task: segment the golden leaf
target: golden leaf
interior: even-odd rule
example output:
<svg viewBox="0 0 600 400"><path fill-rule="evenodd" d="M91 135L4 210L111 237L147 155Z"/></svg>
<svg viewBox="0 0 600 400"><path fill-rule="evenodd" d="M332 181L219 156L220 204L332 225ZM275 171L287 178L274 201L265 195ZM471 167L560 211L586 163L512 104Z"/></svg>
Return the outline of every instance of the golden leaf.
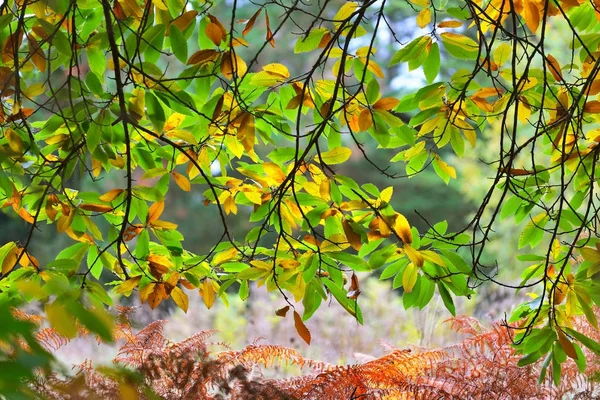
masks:
<svg viewBox="0 0 600 400"><path fill-rule="evenodd" d="M141 274L140 276L133 277L129 279L128 279L120 285L116 291L117 293L126 294L130 293L133 289L137 287L142 278Z"/></svg>
<svg viewBox="0 0 600 400"><path fill-rule="evenodd" d="M417 25L422 29L424 28L430 23L431 19L431 11L429 8L425 8L421 10L417 16L416 21Z"/></svg>
<svg viewBox="0 0 600 400"><path fill-rule="evenodd" d="M140 300L143 303L147 300L149 296L153 291L156 284L152 282L151 282L139 290L139 294Z"/></svg>
<svg viewBox="0 0 600 400"><path fill-rule="evenodd" d="M158 219L164 210L164 201L158 201L160 202L156 202L149 207L148 214L147 224L150 224Z"/></svg>
<svg viewBox="0 0 600 400"><path fill-rule="evenodd" d="M188 309L189 301L187 294L181 289L176 286L172 289L171 293L171 297L173 300L177 305L181 309L182 309L186 314Z"/></svg>
<svg viewBox="0 0 600 400"><path fill-rule="evenodd" d="M358 251L361 248L362 244L361 236L352 229L349 222L345 219L343 219L342 222L342 226L347 239L349 244L351 245L351 247Z"/></svg>
<svg viewBox="0 0 600 400"><path fill-rule="evenodd" d="M15 267L17 263L17 259L20 253L21 249L18 248L15 242L11 242L6 244L0 248L0 255L5 254L4 258L2 261L2 265L1 269L2 275L6 275Z"/></svg>
<svg viewBox="0 0 600 400"><path fill-rule="evenodd" d="M419 251L413 248L410 244L406 243L404 245L404 250L407 255L413 264L417 267L422 267L424 263L424 258L420 253Z"/></svg>
<svg viewBox="0 0 600 400"><path fill-rule="evenodd" d="M393 227L395 232L405 244L412 244L412 232L408 221L404 215L397 213Z"/></svg>
<svg viewBox="0 0 600 400"><path fill-rule="evenodd" d="M372 120L371 110L370 110L366 108L360 112L358 119L358 125L359 131L365 131L369 129L372 125L373 121Z"/></svg>
<svg viewBox="0 0 600 400"><path fill-rule="evenodd" d="M208 309L209 309L214 305L215 297L215 293L211 278L206 278L203 283L202 290L202 297L205 304Z"/></svg>
<svg viewBox="0 0 600 400"><path fill-rule="evenodd" d="M382 98L372 105L374 109L383 110L391 110L397 106L400 102L399 100L395 98L388 97L386 98Z"/></svg>
<svg viewBox="0 0 600 400"><path fill-rule="evenodd" d="M448 21L443 21L438 24L438 28L457 28L462 26L463 24L463 22L462 21L454 20L446 20Z"/></svg>
<svg viewBox="0 0 600 400"><path fill-rule="evenodd" d="M124 192L124 189L112 189L103 195L99 197L99 200L105 202L110 202L116 199L120 194Z"/></svg>
<svg viewBox="0 0 600 400"><path fill-rule="evenodd" d="M87 211L98 212L103 213L112 211L113 209L111 206L95 204L80 204L79 209Z"/></svg>
<svg viewBox="0 0 600 400"><path fill-rule="evenodd" d="M189 180L183 175L177 172L174 171L170 173L175 182L182 190L187 192L191 191L191 184Z"/></svg>
<svg viewBox="0 0 600 400"><path fill-rule="evenodd" d="M172 23L175 26L182 32L192 23L198 14L199 13L195 10L191 10L185 12L176 18ZM167 32L168 34L168 29Z"/></svg>

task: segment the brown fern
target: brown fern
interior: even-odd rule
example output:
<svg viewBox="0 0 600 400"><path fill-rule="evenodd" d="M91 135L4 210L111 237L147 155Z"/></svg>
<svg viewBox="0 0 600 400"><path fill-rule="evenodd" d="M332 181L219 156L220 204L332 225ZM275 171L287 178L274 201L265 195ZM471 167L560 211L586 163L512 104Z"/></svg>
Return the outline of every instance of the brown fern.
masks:
<svg viewBox="0 0 600 400"><path fill-rule="evenodd" d="M126 341L114 360L116 367L94 369L89 361L78 367L74 377L66 379L51 375L30 384L47 399L121 399L121 393L132 391L142 399L150 398L149 392L167 400L226 399L526 399L558 399L568 394L574 398L587 399L597 394L597 377L600 373L600 360L592 352L586 352L588 368L583 376L572 361L563 364L563 381L557 388L548 382L538 385L541 361L522 368L517 365L520 357L511 345L512 339L506 328L497 324L486 330L477 320L467 317L454 318L448 322L454 330L469 335L460 343L440 349L396 349L384 356L358 365L338 366L304 358L295 350L280 346L252 344L237 352L229 349L212 354L207 341L216 331L202 331L176 344L163 336L164 321L154 321L134 335L128 320L127 313L123 313L116 334ZM311 369L312 373L297 377L282 379L263 379L262 370L278 364L288 364ZM38 340L52 348L64 345L64 340L47 327L38 333ZM597 340L600 338L598 331L583 319L576 319L574 323L578 330Z"/></svg>

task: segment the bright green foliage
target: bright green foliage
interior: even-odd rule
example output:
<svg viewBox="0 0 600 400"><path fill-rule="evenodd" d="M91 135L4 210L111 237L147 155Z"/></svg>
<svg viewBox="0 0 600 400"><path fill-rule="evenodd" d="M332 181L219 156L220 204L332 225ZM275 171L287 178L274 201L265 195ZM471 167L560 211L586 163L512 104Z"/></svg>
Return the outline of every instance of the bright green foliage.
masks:
<svg viewBox="0 0 600 400"><path fill-rule="evenodd" d="M312 67L306 71L290 71L285 61L261 64L261 56L275 47L301 6L298 1L292 10L255 4L248 20L240 21L235 7L226 19L217 17L218 6L203 2L115 0L59 1L7 2L0 9L0 33L3 45L0 72L1 120L0 159L0 198L5 208L32 225L29 236L1 247L0 298L45 299L49 321L67 337L78 328L68 315L102 336L107 319L102 306L113 304L107 290L128 296L134 291L153 308L169 298L187 312L189 290L198 290L208 308L238 291L243 300L249 296L249 280L283 295L290 306L302 301L305 314L293 313L298 332L309 342L310 334L303 324L330 296L362 323L359 283L354 272L380 271L403 291L404 306L424 308L436 292L454 315L454 296L470 296L478 282L493 278L493 270L479 262L497 216L527 221L518 243L535 251L518 287L533 287L537 297L514 312L511 320L523 352L535 358L558 348L574 359L574 340L596 352L599 346L570 328L570 318L582 313L596 326L592 308L600 303L600 251L596 231L599 100L597 12L589 2L518 0L409 2L417 25L425 30L399 45L389 60L378 59L375 38L385 28L386 2L329 2L309 15L319 15L290 46L289 57L311 57ZM480 131L493 129L501 146L496 173L479 211L464 231L450 234L444 221L422 234L392 206L393 186L358 185L353 179L335 172L352 158L369 156L362 143L369 141L395 152L390 162L410 177L431 166L446 184L458 176L451 163L481 143ZM221 217L211 248L201 255L186 250L176 224L161 218L170 190L202 194L205 205ZM382 65L423 68L423 86L400 99L382 91L383 82L390 79ZM38 226L47 224L74 242L43 266L29 250ZM546 50L546 32L573 20L572 59L551 56ZM233 236L230 227L234 214L248 222L245 236ZM525 334L546 334L544 346L530 349ZM440 75L448 59L464 66L449 77ZM95 182L84 191L73 184L73 177L85 175ZM121 182L117 187L101 189L103 179ZM469 248L472 256L466 261L455 250ZM105 285L100 277L109 275L113 281ZM408 123L398 113L410 114Z"/></svg>

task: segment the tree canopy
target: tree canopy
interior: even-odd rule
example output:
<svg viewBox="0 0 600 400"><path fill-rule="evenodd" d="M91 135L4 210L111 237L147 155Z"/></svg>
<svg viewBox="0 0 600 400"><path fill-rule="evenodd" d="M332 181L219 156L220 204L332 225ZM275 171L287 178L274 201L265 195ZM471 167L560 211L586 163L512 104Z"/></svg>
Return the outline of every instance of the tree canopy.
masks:
<svg viewBox="0 0 600 400"><path fill-rule="evenodd" d="M42 301L49 321L62 335L75 336L78 323L109 339L111 320L105 307L113 305L114 294L134 295L153 308L170 299L187 313L189 293L198 291L207 307L235 295L247 299L251 282L281 295L289 306L272 312L293 319L299 335L310 344L312 334L303 323L331 298L362 324L359 273L376 273L402 291L404 307L425 308L437 291L450 313L455 314L455 297L471 297L485 281L530 293L531 298L506 317L506 326L526 365L545 357L541 375L551 366L553 380L559 384L561 365L568 357L585 369L584 350L600 356L600 345L571 323L580 314L598 329L594 308L600 305L597 172L600 136L600 50L600 2L583 0L446 0L374 1L269 1L248 3L169 0L18 0L0 4L1 65L0 70L0 200L4 211L29 224L27 233L1 246L0 301ZM495 149L495 157L480 161L490 172L488 188L470 222L451 232L446 221L426 221L429 230L419 233L400 204L420 194L394 191L396 179L417 179L430 168L447 184L458 177L462 157L480 146ZM190 251L176 224L162 217L171 191L187 192L219 219L204 253ZM511 265L484 262L484 255L499 220L512 220L519 238ZM38 261L33 247L39 231L51 229L69 241L52 260ZM362 158L389 183L384 186L355 182L348 164ZM504 281L501 270L519 270L518 281ZM393 79L398 76L413 85L399 92ZM398 7L411 16L397 21Z"/></svg>

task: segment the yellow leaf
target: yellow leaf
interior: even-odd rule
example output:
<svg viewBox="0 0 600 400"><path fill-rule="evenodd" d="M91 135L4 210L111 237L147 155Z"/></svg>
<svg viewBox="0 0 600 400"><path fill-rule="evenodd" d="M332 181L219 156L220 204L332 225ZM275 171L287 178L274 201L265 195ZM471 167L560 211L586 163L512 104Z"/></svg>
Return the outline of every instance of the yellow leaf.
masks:
<svg viewBox="0 0 600 400"><path fill-rule="evenodd" d="M171 230L177 229L177 224L170 222L161 220L157 220L151 223L152 227L155 228Z"/></svg>
<svg viewBox="0 0 600 400"><path fill-rule="evenodd" d="M99 200L105 202L110 202L116 199L120 194L124 192L124 189L112 189L103 195L99 197Z"/></svg>
<svg viewBox="0 0 600 400"><path fill-rule="evenodd" d="M140 289L139 292L140 301L143 303L147 300L149 296L154 290L156 284L152 282Z"/></svg>
<svg viewBox="0 0 600 400"><path fill-rule="evenodd" d="M285 79L289 78L290 74L288 69L285 65L278 63L271 63L271 64L264 65L263 70L269 73L269 74L276 75Z"/></svg>
<svg viewBox="0 0 600 400"><path fill-rule="evenodd" d="M406 243L404 245L404 250L407 255L413 264L418 267L422 267L424 262L424 258L420 253L419 251L413 248L410 244Z"/></svg>
<svg viewBox="0 0 600 400"><path fill-rule="evenodd" d="M412 244L412 232L409 224L407 219L403 215L398 213L395 220L394 225L394 230L395 232L405 244Z"/></svg>
<svg viewBox="0 0 600 400"><path fill-rule="evenodd" d="M417 281L418 275L418 269L413 263L409 263L406 268L403 274L402 279L402 284L405 292L408 293L412 291Z"/></svg>
<svg viewBox="0 0 600 400"><path fill-rule="evenodd" d="M24 95L29 98L33 98L40 95L44 93L45 89L45 83L36 83L26 87L23 91Z"/></svg>
<svg viewBox="0 0 600 400"><path fill-rule="evenodd" d="M297 311L294 311L294 320L296 331L305 342L310 345L311 340L311 336L310 332L306 326L303 322L301 317Z"/></svg>
<svg viewBox="0 0 600 400"><path fill-rule="evenodd" d="M187 313L189 302L187 294L181 289L179 287L175 286L172 290L171 292L171 296L174 302L186 313Z"/></svg>
<svg viewBox="0 0 600 400"><path fill-rule="evenodd" d="M52 328L53 328L60 334L68 338L73 338L77 335L78 329L73 316L68 312L66 307L61 303L56 300L51 304L45 306L45 313L46 317Z"/></svg>
<svg viewBox="0 0 600 400"><path fill-rule="evenodd" d="M183 175L177 172L173 171L171 174L175 182L182 190L187 192L191 191L191 184L189 180Z"/></svg>
<svg viewBox="0 0 600 400"><path fill-rule="evenodd" d="M421 29L426 27L429 23L431 20L431 10L428 8L423 8L417 16L416 20L417 24Z"/></svg>
<svg viewBox="0 0 600 400"><path fill-rule="evenodd" d="M223 203L223 208L226 214L228 215L232 213L237 215L237 205L233 196L229 195L225 200Z"/></svg>
<svg viewBox="0 0 600 400"><path fill-rule="evenodd" d="M145 93L143 89L138 87L132 90L132 96L129 101L129 111L136 120L139 120L144 117L145 113Z"/></svg>
<svg viewBox="0 0 600 400"><path fill-rule="evenodd" d="M164 205L165 207L164 201L158 201L160 202L156 202L149 207L148 214L147 224L150 224L158 219L164 210Z"/></svg>
<svg viewBox="0 0 600 400"><path fill-rule="evenodd" d="M133 289L137 287L142 278L142 276L140 275L135 277L128 279L120 285L116 291L117 293L126 294L130 293Z"/></svg>
<svg viewBox="0 0 600 400"><path fill-rule="evenodd" d="M9 128L4 131L4 136L8 143L11 150L17 153L21 154L23 151L24 146L21 137L13 130Z"/></svg>
<svg viewBox="0 0 600 400"><path fill-rule="evenodd" d="M228 79L232 79L234 72L239 77L244 76L247 70L247 66L245 62L232 51L228 51L223 54L220 67L221 73Z"/></svg>
<svg viewBox="0 0 600 400"><path fill-rule="evenodd" d="M152 0L152 2L156 7L157 9L165 11L168 11L168 8L166 0Z"/></svg>
<svg viewBox="0 0 600 400"><path fill-rule="evenodd" d="M337 147L332 150L325 152L320 153L320 160L324 163L330 165L339 164L344 162L349 159L352 153L351 149L344 147ZM319 159L317 155L316 159Z"/></svg>
<svg viewBox="0 0 600 400"><path fill-rule="evenodd" d="M228 249L215 255L213 259L212 264L216 266L224 262L228 261L232 259L238 255L238 250L234 247L232 247Z"/></svg>
<svg viewBox="0 0 600 400"><path fill-rule="evenodd" d="M429 0L410 0L410 2L419 6L424 7L428 7L430 4Z"/></svg>
<svg viewBox="0 0 600 400"><path fill-rule="evenodd" d="M212 283L212 279L206 278L203 283L202 292L202 297L205 304L208 309L209 309L213 306L215 299L215 293L214 288Z"/></svg>
<svg viewBox="0 0 600 400"><path fill-rule="evenodd" d="M446 266L445 262L439 254L431 250L421 250L420 253L423 257L426 260L438 265L442 266Z"/></svg>
<svg viewBox="0 0 600 400"><path fill-rule="evenodd" d="M338 11L335 15L333 19L336 23L342 22L351 16L354 11L358 8L358 3L354 2L346 2Z"/></svg>
<svg viewBox="0 0 600 400"><path fill-rule="evenodd" d="M380 198L383 203L389 204L390 203L393 192L393 188L394 187L390 186L381 191L381 193Z"/></svg>
<svg viewBox="0 0 600 400"><path fill-rule="evenodd" d="M499 67L503 65L509 59L512 52L512 46L507 43L501 43L493 52L493 59L494 61L497 65Z"/></svg>

